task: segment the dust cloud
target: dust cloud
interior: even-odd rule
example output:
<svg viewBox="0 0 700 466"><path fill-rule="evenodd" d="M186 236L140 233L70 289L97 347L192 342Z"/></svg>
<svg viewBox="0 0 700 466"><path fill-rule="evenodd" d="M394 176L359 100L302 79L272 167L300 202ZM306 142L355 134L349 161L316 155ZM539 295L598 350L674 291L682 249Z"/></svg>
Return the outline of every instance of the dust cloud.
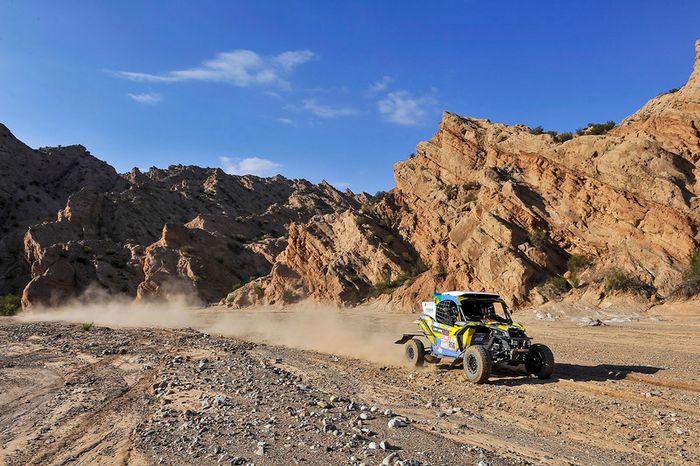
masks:
<svg viewBox="0 0 700 466"><path fill-rule="evenodd" d="M404 333L415 332L414 316L406 314L390 314L374 308L339 309L310 302L300 303L286 309L270 308L254 308L243 310L232 310L216 307L210 308L192 307L192 301L185 296L171 296L168 300L153 302L134 302L129 300L103 297L86 301L78 301L56 308L34 309L20 314L19 319L25 321L60 321L80 323L92 322L97 326L124 327L191 328L214 335L238 338L254 342L320 352L371 361L376 363L397 365L403 362L403 347L393 343Z"/></svg>

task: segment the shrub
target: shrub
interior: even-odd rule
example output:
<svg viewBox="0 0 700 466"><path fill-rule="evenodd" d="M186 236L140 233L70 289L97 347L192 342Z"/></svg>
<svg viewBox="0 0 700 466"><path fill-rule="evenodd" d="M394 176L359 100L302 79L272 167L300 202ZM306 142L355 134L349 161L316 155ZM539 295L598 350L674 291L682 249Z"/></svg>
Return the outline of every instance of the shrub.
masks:
<svg viewBox="0 0 700 466"><path fill-rule="evenodd" d="M562 143L572 139L574 135L570 132L565 132L567 133L561 133L557 134L554 138L557 143Z"/></svg>
<svg viewBox="0 0 700 466"><path fill-rule="evenodd" d="M610 120L605 123L589 123L587 129L590 134L595 135L602 135L607 133L607 132L615 127L615 121Z"/></svg>
<svg viewBox="0 0 700 466"><path fill-rule="evenodd" d="M285 288L282 294L282 301L285 303L290 303L294 302L297 298L297 296L295 292L287 288Z"/></svg>
<svg viewBox="0 0 700 466"><path fill-rule="evenodd" d="M425 272L429 269L429 267L421 257L418 257L418 258L415 265L412 270L412 275L415 276L419 275Z"/></svg>
<svg viewBox="0 0 700 466"><path fill-rule="evenodd" d="M434 276L436 280L444 280L447 276L447 271L444 263L442 260L438 260L434 262L433 272L433 276Z"/></svg>
<svg viewBox="0 0 700 466"><path fill-rule="evenodd" d="M205 278L205 276L196 274L192 276L192 280L194 283L198 283L202 282Z"/></svg>
<svg viewBox="0 0 700 466"><path fill-rule="evenodd" d="M459 188L455 185L451 184L444 186L444 191L448 198L449 199L455 199L457 195L458 189Z"/></svg>
<svg viewBox="0 0 700 466"><path fill-rule="evenodd" d="M465 195L463 199L464 204L466 204L474 202L477 200L477 196L475 192L471 191Z"/></svg>
<svg viewBox="0 0 700 466"><path fill-rule="evenodd" d="M590 259L583 255L576 254L572 254L567 260L567 264L568 270L574 274L583 269L587 268L591 264Z"/></svg>
<svg viewBox="0 0 700 466"><path fill-rule="evenodd" d="M385 276L370 289L370 295L375 297L383 294L392 292L394 289L399 287L411 279L411 277L403 273L398 275L396 279L392 280L389 276Z"/></svg>
<svg viewBox="0 0 700 466"><path fill-rule="evenodd" d="M87 254L91 253L92 252L92 248L90 246L86 245L84 245L83 248L83 252Z"/></svg>
<svg viewBox="0 0 700 466"><path fill-rule="evenodd" d="M543 127L540 124L539 126L532 128L530 128L530 133L534 135L540 135L544 133Z"/></svg>
<svg viewBox="0 0 700 466"><path fill-rule="evenodd" d="M670 93L675 93L679 91L681 89L677 88L672 88L667 92Z"/></svg>
<svg viewBox="0 0 700 466"><path fill-rule="evenodd" d="M481 184L479 182L473 181L469 181L471 182L467 182L462 185L463 190L468 191L477 190L481 188Z"/></svg>
<svg viewBox="0 0 700 466"><path fill-rule="evenodd" d="M252 290L255 296L256 296L259 298L263 295L264 291L263 287L260 285L256 283L252 285Z"/></svg>
<svg viewBox="0 0 700 466"><path fill-rule="evenodd" d="M690 253L689 258L689 266L684 270L681 283L676 291L686 297L691 297L700 294L700 250L695 250Z"/></svg>
<svg viewBox="0 0 700 466"><path fill-rule="evenodd" d="M93 327L94 323L92 322L85 322L81 324L81 327L83 331L90 331Z"/></svg>
<svg viewBox="0 0 700 466"><path fill-rule="evenodd" d="M640 291L649 287L639 279L624 269L616 267L608 271L605 277L605 287L606 291Z"/></svg>
<svg viewBox="0 0 700 466"><path fill-rule="evenodd" d="M194 249L190 246L184 246L180 248L180 254L184 257L190 257L193 250Z"/></svg>
<svg viewBox="0 0 700 466"><path fill-rule="evenodd" d="M390 234L388 234L383 237L382 241L385 245L389 245L393 243L395 239L394 235Z"/></svg>
<svg viewBox="0 0 700 466"><path fill-rule="evenodd" d="M403 251L401 254L401 256L404 260L408 262L412 261L412 257L411 256L407 251Z"/></svg>
<svg viewBox="0 0 700 466"><path fill-rule="evenodd" d="M548 234L545 229L538 228L534 228L528 232L528 241L535 247L539 249L545 244Z"/></svg>
<svg viewBox="0 0 700 466"><path fill-rule="evenodd" d="M543 286L541 290L542 295L551 300L560 298L561 296L569 290L569 285L567 281L563 277L557 276L552 276Z"/></svg>
<svg viewBox="0 0 700 466"><path fill-rule="evenodd" d="M5 316L9 316L14 315L21 310L21 301L19 297L15 295L9 294L8 295L0 296L0 315Z"/></svg>

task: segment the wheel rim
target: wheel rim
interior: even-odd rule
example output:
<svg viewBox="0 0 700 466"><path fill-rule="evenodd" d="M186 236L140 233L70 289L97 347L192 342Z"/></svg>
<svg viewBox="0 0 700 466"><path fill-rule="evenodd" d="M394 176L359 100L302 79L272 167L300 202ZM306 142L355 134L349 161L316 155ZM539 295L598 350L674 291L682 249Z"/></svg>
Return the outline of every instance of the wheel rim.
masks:
<svg viewBox="0 0 700 466"><path fill-rule="evenodd" d="M471 355L469 355L467 359L467 370L471 373L475 373L478 369L478 362L475 356Z"/></svg>
<svg viewBox="0 0 700 466"><path fill-rule="evenodd" d="M413 347L409 346L407 349L407 355L409 359L409 360L413 360L415 355L415 352Z"/></svg>
<svg viewBox="0 0 700 466"><path fill-rule="evenodd" d="M535 372L539 371L542 368L543 364L542 358L540 356L537 352L531 352L530 357L531 358L530 365L532 371Z"/></svg>

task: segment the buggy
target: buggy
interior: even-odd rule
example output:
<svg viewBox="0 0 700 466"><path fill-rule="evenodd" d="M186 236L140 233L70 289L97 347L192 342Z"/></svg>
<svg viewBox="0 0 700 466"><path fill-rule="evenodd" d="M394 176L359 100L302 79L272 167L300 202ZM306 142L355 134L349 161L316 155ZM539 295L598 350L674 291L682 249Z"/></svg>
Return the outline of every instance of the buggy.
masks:
<svg viewBox="0 0 700 466"><path fill-rule="evenodd" d="M455 364L462 362L466 378L473 383L483 383L487 381L494 365L524 366L527 373L542 379L550 378L554 368L554 357L552 352L545 344L531 344L532 338L528 337L523 326L513 321L505 301L498 294L466 291L451 291L433 294L433 301L422 303L422 313L416 321L421 333L405 334L394 343L405 345L405 355L410 364L421 367L425 362L435 363L445 360Z"/></svg>

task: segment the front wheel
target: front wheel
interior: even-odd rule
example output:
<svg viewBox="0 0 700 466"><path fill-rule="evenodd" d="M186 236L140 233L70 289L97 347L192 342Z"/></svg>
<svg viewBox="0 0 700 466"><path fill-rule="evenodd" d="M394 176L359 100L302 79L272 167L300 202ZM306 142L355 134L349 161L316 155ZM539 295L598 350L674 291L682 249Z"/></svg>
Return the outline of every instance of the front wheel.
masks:
<svg viewBox="0 0 700 466"><path fill-rule="evenodd" d="M489 353L484 346L474 345L469 347L463 358L464 371L467 378L471 383L479 384L484 383L488 380L491 372L491 358Z"/></svg>
<svg viewBox="0 0 700 466"><path fill-rule="evenodd" d="M425 350L422 341L415 338L413 338L407 342L405 349L405 355L408 361L411 365L418 366L422 366L424 362L425 354Z"/></svg>
<svg viewBox="0 0 700 466"><path fill-rule="evenodd" d="M530 347L530 351L528 359L526 362L526 368L528 373L536 376L541 379L547 379L551 377L555 366L553 353L547 345L539 344L535 344Z"/></svg>

